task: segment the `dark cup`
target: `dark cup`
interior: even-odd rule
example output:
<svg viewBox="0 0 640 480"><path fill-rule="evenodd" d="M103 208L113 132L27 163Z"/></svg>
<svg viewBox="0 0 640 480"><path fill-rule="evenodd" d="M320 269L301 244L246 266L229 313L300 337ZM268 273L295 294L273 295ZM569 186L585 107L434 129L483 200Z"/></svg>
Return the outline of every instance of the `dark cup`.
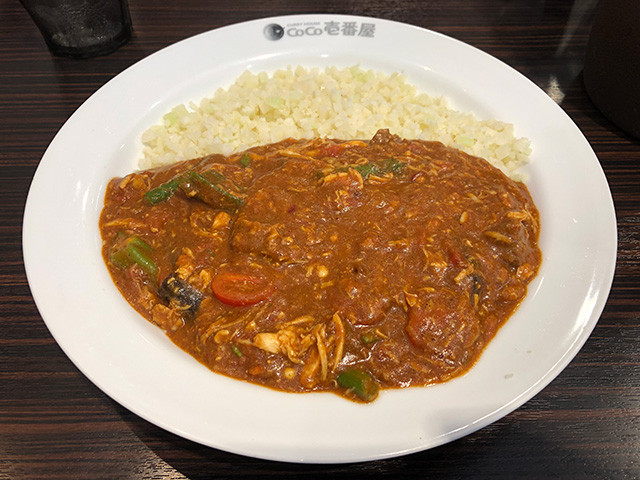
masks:
<svg viewBox="0 0 640 480"><path fill-rule="evenodd" d="M132 29L127 0L20 0L23 5L41 32L49 49L53 55L77 58L87 58L111 53L127 42L131 37Z"/></svg>
<svg viewBox="0 0 640 480"><path fill-rule="evenodd" d="M596 11L587 50L583 75L587 92L593 102L603 114L619 127L635 137L640 138L640 0L601 0Z"/></svg>

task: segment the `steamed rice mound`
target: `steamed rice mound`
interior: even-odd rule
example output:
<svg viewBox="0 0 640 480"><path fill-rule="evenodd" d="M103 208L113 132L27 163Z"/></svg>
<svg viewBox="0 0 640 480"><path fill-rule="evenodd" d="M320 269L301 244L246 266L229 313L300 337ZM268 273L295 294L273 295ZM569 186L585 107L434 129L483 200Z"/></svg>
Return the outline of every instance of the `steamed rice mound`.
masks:
<svg viewBox="0 0 640 480"><path fill-rule="evenodd" d="M370 139L378 129L387 128L393 133L408 139L434 140L483 158L513 178L516 170L528 161L531 150L528 139L515 137L513 125L496 120L479 120L472 114L452 110L443 96L435 98L420 92L399 73L387 74L354 66L342 69L334 67L308 69L300 67L277 70L271 76L264 72L256 74L246 71L227 89L219 88L212 97L202 99L199 104L178 105L164 116L161 123L150 128L142 135L143 155L139 162L139 168L148 168L215 153L229 154L255 146L279 141L289 137L307 139L321 137L344 139Z"/></svg>

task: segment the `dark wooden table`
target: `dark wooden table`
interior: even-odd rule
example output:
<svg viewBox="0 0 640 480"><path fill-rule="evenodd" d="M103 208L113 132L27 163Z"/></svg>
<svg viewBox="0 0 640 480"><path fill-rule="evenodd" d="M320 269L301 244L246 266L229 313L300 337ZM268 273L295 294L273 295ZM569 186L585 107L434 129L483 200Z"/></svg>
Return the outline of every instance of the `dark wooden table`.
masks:
<svg viewBox="0 0 640 480"><path fill-rule="evenodd" d="M273 0L269 2L186 0L171 2L130 0L135 36L130 43L109 56L82 61L51 57L34 25L17 0L0 0L0 371L0 479L69 478L87 479L100 478L292 478L321 476L431 478L640 478L640 142L622 132L599 113L585 93L581 73L595 2L587 0L459 0L437 1L370 0L366 2ZM32 299L23 266L21 242L22 215L30 181L49 142L73 111L106 81L140 59L176 41L213 28L262 17L293 13L342 13L375 16L425 27L465 41L508 63L549 93L574 120L596 151L610 184L617 212L619 239L618 265L609 301L589 341L559 377L521 408L492 425L462 439L429 451L394 459L347 465L302 465L271 462L237 456L192 443L144 421L107 397L76 369L51 337Z"/></svg>

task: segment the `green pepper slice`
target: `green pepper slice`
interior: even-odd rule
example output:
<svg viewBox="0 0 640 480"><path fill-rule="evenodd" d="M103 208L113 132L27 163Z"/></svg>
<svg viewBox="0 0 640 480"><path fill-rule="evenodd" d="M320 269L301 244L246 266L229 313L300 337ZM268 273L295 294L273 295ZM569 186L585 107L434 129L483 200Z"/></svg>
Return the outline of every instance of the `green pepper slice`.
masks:
<svg viewBox="0 0 640 480"><path fill-rule="evenodd" d="M239 160L240 165L245 168L251 165L251 157L247 154L245 152Z"/></svg>
<svg viewBox="0 0 640 480"><path fill-rule="evenodd" d="M112 252L110 256L111 262L117 267L123 269L129 268L133 264L139 265L145 273L152 277L156 277L158 270L154 260L149 256L152 251L152 247L139 237L134 235L126 238L119 247Z"/></svg>
<svg viewBox="0 0 640 480"><path fill-rule="evenodd" d="M179 186L189 197L194 197L203 202L213 207L228 210L235 210L241 206L244 202L243 198L233 193L210 180L207 176L211 177L210 172L215 172L215 170L211 170L202 174L195 172L191 172L187 180ZM217 172L218 175L222 175Z"/></svg>
<svg viewBox="0 0 640 480"><path fill-rule="evenodd" d="M146 192L144 196L144 200L151 205L155 205L169 199L186 179L189 173L187 172L178 175L167 182Z"/></svg>
<svg viewBox="0 0 640 480"><path fill-rule="evenodd" d="M378 384L371 374L359 368L353 368L340 373L337 378L338 384L349 392L351 392L364 402L371 402L377 398L379 390Z"/></svg>

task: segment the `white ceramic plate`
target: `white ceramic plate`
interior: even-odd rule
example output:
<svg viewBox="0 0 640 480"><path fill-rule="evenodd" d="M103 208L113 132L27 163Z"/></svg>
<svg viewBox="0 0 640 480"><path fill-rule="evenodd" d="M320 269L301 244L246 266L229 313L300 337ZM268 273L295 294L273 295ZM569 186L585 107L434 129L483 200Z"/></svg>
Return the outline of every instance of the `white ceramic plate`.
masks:
<svg viewBox="0 0 640 480"><path fill-rule="evenodd" d="M189 439L219 449L260 458L299 462L347 462L390 457L426 449L454 440L491 423L520 406L553 380L577 353L593 329L604 306L613 277L617 245L614 209L606 179L590 146L574 123L546 94L520 74L489 55L451 38L423 29L379 19L333 15L308 15L264 19L214 30L177 43L137 63L104 85L73 114L55 137L41 161L30 190L24 218L24 257L31 290L46 324L63 350L84 374L114 400L154 424ZM98 220L108 179L133 171L139 152L139 135L176 104L210 95L220 86L227 86L245 69L260 71L296 65L352 65L405 73L411 81L432 94L447 94L455 108L474 111L481 118L495 118L514 123L517 135L530 138L534 150L528 184L541 213L543 265L519 311L507 323L468 374L442 385L383 392L372 405L355 404L331 394L285 394L213 374L171 343L162 332L138 315L117 292L102 261ZM338 35L330 35L325 26L338 25Z"/></svg>

